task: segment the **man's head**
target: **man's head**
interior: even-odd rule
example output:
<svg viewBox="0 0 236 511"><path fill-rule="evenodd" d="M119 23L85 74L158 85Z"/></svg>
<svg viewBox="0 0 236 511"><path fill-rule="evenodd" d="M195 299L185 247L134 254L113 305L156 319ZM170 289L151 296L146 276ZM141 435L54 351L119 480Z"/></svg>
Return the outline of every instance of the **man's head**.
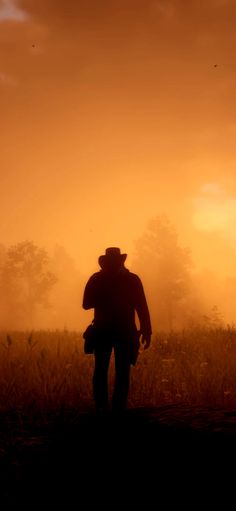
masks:
<svg viewBox="0 0 236 511"><path fill-rule="evenodd" d="M127 254L121 254L120 249L116 247L108 247L105 252L105 255L101 255L98 260L100 265L102 269L115 270L119 269L123 266L127 256Z"/></svg>

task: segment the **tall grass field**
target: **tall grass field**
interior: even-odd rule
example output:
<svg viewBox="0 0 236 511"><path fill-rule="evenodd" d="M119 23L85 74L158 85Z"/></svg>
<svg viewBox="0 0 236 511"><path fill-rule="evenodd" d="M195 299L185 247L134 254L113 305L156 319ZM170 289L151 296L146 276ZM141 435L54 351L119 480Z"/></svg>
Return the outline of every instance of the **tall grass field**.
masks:
<svg viewBox="0 0 236 511"><path fill-rule="evenodd" d="M153 335L151 347L146 351L141 351L136 366L132 367L129 400L129 407L147 407L157 406L167 403L186 403L198 406L221 406L234 409L236 405L236 328L229 326L225 328L195 328L190 330L168 333L161 333ZM83 341L82 334L74 331L59 331L11 332L0 332L0 412L15 410L29 413L32 410L47 412L68 408L77 408L93 406L92 393L93 355L84 355L83 350ZM114 372L114 362L112 358L109 374L110 394L112 391Z"/></svg>

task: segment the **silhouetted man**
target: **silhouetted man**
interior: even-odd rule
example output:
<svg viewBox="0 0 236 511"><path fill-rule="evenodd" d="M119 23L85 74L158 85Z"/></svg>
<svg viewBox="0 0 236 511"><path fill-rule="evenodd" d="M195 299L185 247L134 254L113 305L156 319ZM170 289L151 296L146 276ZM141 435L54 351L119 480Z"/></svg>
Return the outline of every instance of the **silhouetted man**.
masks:
<svg viewBox="0 0 236 511"><path fill-rule="evenodd" d="M100 271L92 275L86 285L83 300L83 309L94 308L94 324L97 334L95 350L95 365L93 379L93 391L97 412L108 410L108 371L111 354L114 347L116 375L112 403L113 412L123 411L126 407L129 387L130 365L135 363L135 339L138 343L139 335L135 321L135 312L137 312L140 324L141 341L145 350L149 347L151 339L151 325L149 312L141 280L136 274L130 272L123 264L128 254L121 254L119 248L111 247L106 249L106 254L99 257Z"/></svg>

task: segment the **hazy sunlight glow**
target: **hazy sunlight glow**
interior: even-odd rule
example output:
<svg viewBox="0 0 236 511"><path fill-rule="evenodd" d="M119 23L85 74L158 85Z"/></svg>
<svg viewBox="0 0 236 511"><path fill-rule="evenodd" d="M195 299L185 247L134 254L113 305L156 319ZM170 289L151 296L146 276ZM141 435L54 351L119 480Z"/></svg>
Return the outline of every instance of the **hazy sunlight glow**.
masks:
<svg viewBox="0 0 236 511"><path fill-rule="evenodd" d="M233 240L236 239L235 231L236 211L236 200L228 195L226 193L217 183L208 183L202 187L202 195L198 197L194 200L195 210L193 220L194 225L197 229L205 231L221 231L226 235Z"/></svg>
<svg viewBox="0 0 236 511"><path fill-rule="evenodd" d="M28 19L28 17L27 13L22 10L16 5L16 1L14 0L3 0L1 1L0 10L0 22L7 21L13 21L22 22Z"/></svg>

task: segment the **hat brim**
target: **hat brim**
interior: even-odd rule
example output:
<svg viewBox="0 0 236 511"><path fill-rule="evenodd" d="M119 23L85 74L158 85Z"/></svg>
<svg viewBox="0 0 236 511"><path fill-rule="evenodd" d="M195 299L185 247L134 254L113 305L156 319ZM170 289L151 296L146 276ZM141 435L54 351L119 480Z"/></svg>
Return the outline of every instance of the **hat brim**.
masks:
<svg viewBox="0 0 236 511"><path fill-rule="evenodd" d="M98 260L100 266L104 265L105 264L109 261L115 261L124 262L126 259L127 258L127 254L120 254L118 255L111 255L113 256L107 255L101 255Z"/></svg>

